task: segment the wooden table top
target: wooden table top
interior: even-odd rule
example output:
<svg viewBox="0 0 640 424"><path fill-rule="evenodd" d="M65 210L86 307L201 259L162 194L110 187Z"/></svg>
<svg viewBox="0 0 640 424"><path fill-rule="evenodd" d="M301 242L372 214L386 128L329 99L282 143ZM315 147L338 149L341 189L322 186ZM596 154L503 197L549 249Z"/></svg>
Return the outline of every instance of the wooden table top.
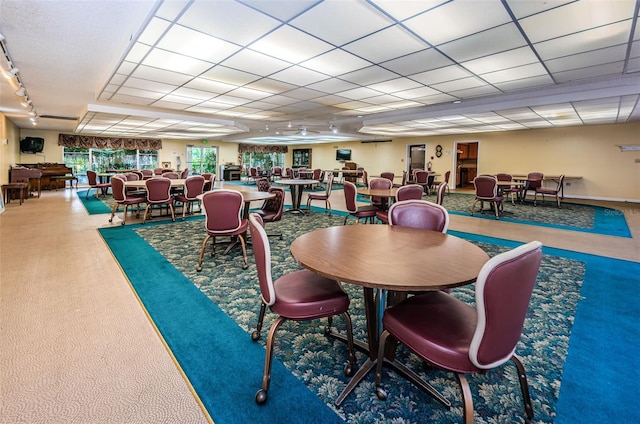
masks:
<svg viewBox="0 0 640 424"><path fill-rule="evenodd" d="M382 189L371 189L366 187L362 187L357 189L357 193L363 195L367 196L380 197L395 197L397 192L398 188Z"/></svg>
<svg viewBox="0 0 640 424"><path fill-rule="evenodd" d="M146 181L148 180L136 180L134 181L126 181L125 183L125 187L146 188ZM183 187L185 184L186 179L170 179L171 183L171 187ZM162 177L154 177L157 178L164 178Z"/></svg>
<svg viewBox="0 0 640 424"><path fill-rule="evenodd" d="M527 174L516 174L512 175L512 179L524 180L526 181L528 176ZM558 180L560 177L560 175L546 175L546 173L543 177L543 180ZM566 180L573 179L581 179L584 177L580 176L571 176L565 175L564 179Z"/></svg>
<svg viewBox="0 0 640 424"><path fill-rule="evenodd" d="M461 238L432 231L399 226L379 225L370 225L337 226L319 229L298 237L291 245L291 254L304 267L323 276L341 281L366 287L400 291L427 290L437 290L465 285L474 282L481 268L489 258L487 254L477 246Z"/></svg>
<svg viewBox="0 0 640 424"><path fill-rule="evenodd" d="M319 183L319 181L318 180L310 179L280 179L273 182L277 184L290 185L311 185Z"/></svg>
<svg viewBox="0 0 640 424"><path fill-rule="evenodd" d="M275 194L267 192L260 191L254 190L236 190L227 188L226 190L232 190L240 192L242 194L244 202L250 202L275 198ZM204 193L195 197L197 197L201 201Z"/></svg>

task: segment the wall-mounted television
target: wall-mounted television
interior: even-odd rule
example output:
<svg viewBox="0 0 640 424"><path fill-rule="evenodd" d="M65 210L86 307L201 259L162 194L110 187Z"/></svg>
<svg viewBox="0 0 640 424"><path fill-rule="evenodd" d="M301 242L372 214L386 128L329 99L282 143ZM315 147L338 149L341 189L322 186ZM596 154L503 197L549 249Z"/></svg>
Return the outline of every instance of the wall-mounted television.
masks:
<svg viewBox="0 0 640 424"><path fill-rule="evenodd" d="M351 150L349 149L340 149L336 150L336 160L339 161L350 161L351 159Z"/></svg>
<svg viewBox="0 0 640 424"><path fill-rule="evenodd" d="M44 145L44 139L36 137L27 137L20 141L20 151L23 153L39 153L43 151Z"/></svg>

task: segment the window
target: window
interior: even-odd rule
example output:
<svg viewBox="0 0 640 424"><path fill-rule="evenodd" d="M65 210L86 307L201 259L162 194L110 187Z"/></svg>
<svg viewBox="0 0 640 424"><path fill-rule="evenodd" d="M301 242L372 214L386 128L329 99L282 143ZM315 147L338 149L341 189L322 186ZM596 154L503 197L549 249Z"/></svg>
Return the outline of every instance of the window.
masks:
<svg viewBox="0 0 640 424"><path fill-rule="evenodd" d="M191 174L216 173L217 164L218 148L216 147L212 147L194 146L188 145L187 148L186 167L189 169Z"/></svg>
<svg viewBox="0 0 640 424"><path fill-rule="evenodd" d="M245 166L252 167L260 167L263 169L270 169L276 166L284 167L284 154L280 153L246 153L246 152L242 154L242 161Z"/></svg>
<svg viewBox="0 0 640 424"><path fill-rule="evenodd" d="M76 176L81 177L86 176L86 171L89 169L99 172L106 172L113 169L117 170L130 169L155 169L158 165L158 152L155 150L137 150L115 149L102 149L71 147L63 147L63 161L65 165L72 168Z"/></svg>

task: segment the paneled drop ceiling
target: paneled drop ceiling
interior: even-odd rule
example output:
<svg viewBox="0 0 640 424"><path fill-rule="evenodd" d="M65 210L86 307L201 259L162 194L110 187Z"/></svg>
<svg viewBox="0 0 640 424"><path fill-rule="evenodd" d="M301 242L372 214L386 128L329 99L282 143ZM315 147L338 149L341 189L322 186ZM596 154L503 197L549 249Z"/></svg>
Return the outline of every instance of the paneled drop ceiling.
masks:
<svg viewBox="0 0 640 424"><path fill-rule="evenodd" d="M239 1L223 0L103 2L3 0L0 4L0 38L7 54L0 61L2 73L18 67L19 75L1 79L0 111L21 128L36 128L92 135L198 140L202 139L274 144L315 143L499 131L640 121L640 51L639 0L528 1L518 0L459 0L447 1L351 0ZM31 104L23 107L25 97L14 94L23 86ZM35 126L28 120L31 106L37 117Z"/></svg>

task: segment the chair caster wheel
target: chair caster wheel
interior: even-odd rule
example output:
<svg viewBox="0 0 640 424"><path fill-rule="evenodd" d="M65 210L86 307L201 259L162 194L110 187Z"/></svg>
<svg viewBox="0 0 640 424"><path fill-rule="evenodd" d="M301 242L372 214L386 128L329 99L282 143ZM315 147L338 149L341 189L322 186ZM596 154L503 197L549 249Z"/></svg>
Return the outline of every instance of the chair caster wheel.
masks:
<svg viewBox="0 0 640 424"><path fill-rule="evenodd" d="M376 394L379 399L384 401L385 400L386 400L388 396L386 390L381 387L376 387Z"/></svg>
<svg viewBox="0 0 640 424"><path fill-rule="evenodd" d="M244 264L246 265L243 265L243 269L245 270L248 269L248 265Z"/></svg>
<svg viewBox="0 0 640 424"><path fill-rule="evenodd" d="M107 221L111 223L112 221L112 219L110 219Z"/></svg>
<svg viewBox="0 0 640 424"><path fill-rule="evenodd" d="M251 335L252 340L255 341L259 340L261 335L260 334L257 330L254 330Z"/></svg>
<svg viewBox="0 0 640 424"><path fill-rule="evenodd" d="M256 395L255 399L257 404L262 405L266 402L267 398L267 393L263 388L256 393Z"/></svg>
<svg viewBox="0 0 640 424"><path fill-rule="evenodd" d="M280 240L283 240L283 236L281 234L279 237Z"/></svg>
<svg viewBox="0 0 640 424"><path fill-rule="evenodd" d="M324 329L324 334L325 336L329 336L330 335L332 331L331 332L331 328L330 326L326 326Z"/></svg>
<svg viewBox="0 0 640 424"><path fill-rule="evenodd" d="M125 224L124 220L122 223L121 221L121 225L124 226Z"/></svg>
<svg viewBox="0 0 640 424"><path fill-rule="evenodd" d="M202 271L202 267L201 266L197 266L196 269L197 272L201 272Z"/></svg>
<svg viewBox="0 0 640 424"><path fill-rule="evenodd" d="M352 377L355 373L355 369L353 365L354 364L349 363L345 365L344 371L344 375L347 377Z"/></svg>

